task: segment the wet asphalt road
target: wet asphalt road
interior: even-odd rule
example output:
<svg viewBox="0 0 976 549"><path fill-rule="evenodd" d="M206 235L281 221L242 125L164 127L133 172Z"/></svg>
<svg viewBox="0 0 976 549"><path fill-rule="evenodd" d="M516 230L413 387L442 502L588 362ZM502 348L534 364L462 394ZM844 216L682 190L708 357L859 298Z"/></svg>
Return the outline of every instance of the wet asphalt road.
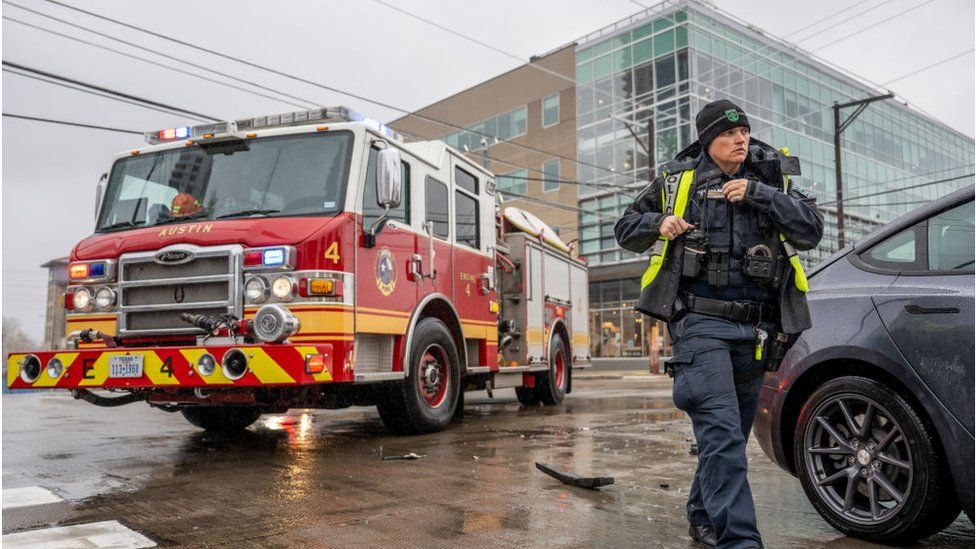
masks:
<svg viewBox="0 0 976 549"><path fill-rule="evenodd" d="M669 378L658 376L593 374L574 380L575 391L560 408L520 408L512 390L497 391L494 399L468 392L464 419L442 433L412 437L391 436L372 407L341 410L295 410L283 415L264 416L241 437L205 435L182 418L138 404L112 409L98 408L61 394L3 394L3 489L42 486L66 501L3 510L4 542L13 533L52 527L114 520L165 547L690 547L683 508L696 458L689 454L691 435L689 420L671 404ZM750 479L757 502L760 529L768 547L866 548L879 546L844 537L824 523L807 502L798 481L773 465L752 441L750 445ZM534 469L535 460L584 474L615 476L616 483L597 492L567 487ZM923 542L924 547L974 547L973 525L962 515L947 530ZM382 461L381 456L412 452L428 456L416 461Z"/></svg>

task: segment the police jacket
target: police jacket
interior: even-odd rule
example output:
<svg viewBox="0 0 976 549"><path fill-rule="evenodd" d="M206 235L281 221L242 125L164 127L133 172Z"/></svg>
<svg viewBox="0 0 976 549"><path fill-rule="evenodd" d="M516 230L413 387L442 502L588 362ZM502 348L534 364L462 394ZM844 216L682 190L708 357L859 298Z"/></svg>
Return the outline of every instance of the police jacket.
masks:
<svg viewBox="0 0 976 549"><path fill-rule="evenodd" d="M650 316L666 321L676 320L682 305L678 300L685 240L690 231L670 241L659 234L660 222L668 215L679 215L691 224L700 225L700 220L688 206L691 194L715 187L728 178L695 142L662 168L662 174L640 193L616 223L614 236L622 248L638 253L651 252L650 263L642 278L642 292L635 309ZM807 280L795 251L813 249L823 237L823 219L815 204L815 199L790 186L788 173L799 174L798 165L781 152L760 141L752 139L749 154L740 171L735 177L750 180L744 199L733 208L742 208L742 218L759 220L748 230L773 235L778 232L782 248L778 251L788 258L787 270L774 293L779 306L781 330L788 334L797 334L810 327L811 322L806 300ZM734 241L743 239L740 230L731 230L724 236ZM750 227L749 223L738 222L740 226ZM736 242L730 242L730 248L736 248Z"/></svg>

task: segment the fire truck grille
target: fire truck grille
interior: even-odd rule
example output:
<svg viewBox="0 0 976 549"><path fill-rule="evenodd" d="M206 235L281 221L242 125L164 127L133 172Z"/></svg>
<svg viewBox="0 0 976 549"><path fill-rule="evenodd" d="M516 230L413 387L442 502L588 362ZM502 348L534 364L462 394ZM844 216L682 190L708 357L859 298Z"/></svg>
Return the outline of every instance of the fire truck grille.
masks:
<svg viewBox="0 0 976 549"><path fill-rule="evenodd" d="M224 246L205 248L187 245L186 247L176 246L166 249L189 252L189 259L175 265L157 262L157 252L143 252L123 255L120 259L119 301L119 335L124 336L163 334L192 334L203 332L185 322L179 317L184 312L212 316L228 313L240 317L242 312L240 246Z"/></svg>

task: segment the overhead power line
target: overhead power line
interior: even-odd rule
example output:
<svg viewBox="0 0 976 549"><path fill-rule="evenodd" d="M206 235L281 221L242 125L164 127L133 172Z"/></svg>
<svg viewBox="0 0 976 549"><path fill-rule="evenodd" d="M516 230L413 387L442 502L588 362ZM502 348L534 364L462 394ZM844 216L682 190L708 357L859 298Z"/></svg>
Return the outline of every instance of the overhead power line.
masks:
<svg viewBox="0 0 976 549"><path fill-rule="evenodd" d="M866 28L874 28L894 19L925 6L935 1L936 0L925 0L927 1L917 4L916 4L909 8L888 17L880 21L871 24ZM865 28L861 28L840 37L816 48L810 51L814 52L822 50L830 46L847 39L860 34L864 32Z"/></svg>
<svg viewBox="0 0 976 549"><path fill-rule="evenodd" d="M188 71L149 59L63 33L24 21L4 15L2 19L46 33L64 38L79 43L114 53L118 55L146 63L194 78L209 82L221 86L236 90L256 96L261 97L303 109L309 106L305 104L301 104L226 82ZM97 32L78 25L74 25L78 28L90 32Z"/></svg>
<svg viewBox="0 0 976 549"><path fill-rule="evenodd" d="M68 84L54 80L37 76L4 67L1 71L25 78L27 78L79 92L120 102L163 113L173 116L181 116L190 118L200 121L206 120L189 116L184 113L171 111L139 102L130 100Z"/></svg>
<svg viewBox="0 0 976 549"><path fill-rule="evenodd" d="M802 33L802 31L813 27L820 23L837 15L849 12L853 6L847 6L835 12L831 15L814 22L788 34L798 41L810 39L818 33L824 31L816 31L816 33L801 39L797 35ZM849 14L841 21L837 23L832 23L830 29L831 30L847 23L867 13L875 10L894 1L895 0L885 0L873 6L868 7L860 12L853 14Z"/></svg>
<svg viewBox="0 0 976 549"><path fill-rule="evenodd" d="M134 30L167 41L207 53L298 82L320 88L429 122L451 128L468 132L489 139L495 138L482 132L474 131L456 124L425 115L379 100L312 80L215 50L201 46L119 20L56 0L44 0L50 3ZM610 169L528 145L507 141L506 144L530 151L569 161L609 173L616 173ZM4 0L5 4L16 5L8 0ZM636 180L634 176L624 176Z"/></svg>
<svg viewBox="0 0 976 549"><path fill-rule="evenodd" d="M887 85L904 79L936 67L973 52L976 48L971 48L967 50L918 69L893 79L886 82L882 85Z"/></svg>
<svg viewBox="0 0 976 549"><path fill-rule="evenodd" d="M108 131L139 135L143 135L144 132L132 130L111 127L59 120L8 113L1 113L3 117L48 123Z"/></svg>
<svg viewBox="0 0 976 549"><path fill-rule="evenodd" d="M910 190L914 189L973 177L976 172L963 175L925 182L897 188L860 195L843 199L844 203L855 200ZM834 205L841 201L836 201L827 202L817 205L822 207Z"/></svg>
<svg viewBox="0 0 976 549"><path fill-rule="evenodd" d="M318 105L317 102L307 100L260 84L252 81L229 74L170 55L155 50L81 25L16 3L8 0L3 0L3 3L40 16L93 34L137 49L199 69L245 84L281 95L307 104L301 108L309 108L308 105Z"/></svg>
<svg viewBox="0 0 976 549"><path fill-rule="evenodd" d="M203 119L213 121L219 121L220 119L212 116L176 107L155 101L135 96L118 91L73 79L52 73L5 60L3 60L2 65L49 78L65 82L104 93L153 106L189 115Z"/></svg>

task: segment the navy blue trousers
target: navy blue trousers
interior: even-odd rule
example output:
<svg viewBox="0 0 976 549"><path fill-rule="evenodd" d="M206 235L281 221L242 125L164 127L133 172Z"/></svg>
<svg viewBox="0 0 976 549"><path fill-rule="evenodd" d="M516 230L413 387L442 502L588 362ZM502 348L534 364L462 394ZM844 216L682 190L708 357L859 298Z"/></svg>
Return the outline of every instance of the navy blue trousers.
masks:
<svg viewBox="0 0 976 549"><path fill-rule="evenodd" d="M746 445L756 412L758 396L764 370L762 361L755 358L756 344L755 326L706 315L692 313L669 325L674 357L668 362L675 370L673 397L675 405L690 416L698 449L698 465L692 485L687 506L688 521L694 525L712 525L721 548L749 548L762 547L762 540L757 528L754 503L747 478ZM771 334L775 326L764 322L759 326Z"/></svg>

